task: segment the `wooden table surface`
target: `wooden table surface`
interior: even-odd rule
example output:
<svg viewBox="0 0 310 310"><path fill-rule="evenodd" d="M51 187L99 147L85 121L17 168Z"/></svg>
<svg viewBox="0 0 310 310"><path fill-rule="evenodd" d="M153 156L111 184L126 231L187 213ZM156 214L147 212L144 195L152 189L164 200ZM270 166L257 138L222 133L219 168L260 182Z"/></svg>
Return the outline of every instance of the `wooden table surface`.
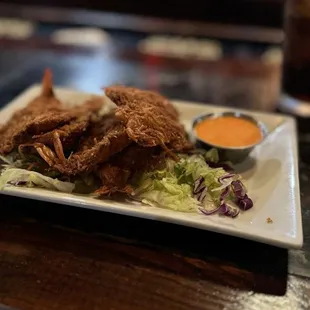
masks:
<svg viewBox="0 0 310 310"><path fill-rule="evenodd" d="M0 241L0 302L22 309L226 309L290 309L309 309L310 285L308 280L288 274L288 254L286 250L230 237L178 226L105 213L8 197L1 197L1 204L6 207L1 212Z"/></svg>
<svg viewBox="0 0 310 310"><path fill-rule="evenodd" d="M14 308L27 310L74 309L88 310L97 309L148 309L244 309L248 310L291 309L310 309L310 269L309 265L310 249L310 229L308 224L310 211L309 179L310 175L310 146L307 136L303 135L300 144L300 175L304 229L304 247L298 251L291 251L245 240L180 226L84 209L29 200L1 195L0 203L0 303ZM266 110L275 110L275 97L278 92L279 67L266 65L256 60L221 60L215 64L203 65L193 62L181 62L142 56L127 49L110 58L106 55L59 48L38 40L28 40L26 46L6 41L6 46L0 41L0 97L3 103L10 100L26 87L38 81L44 67L52 67L57 84L93 91L101 86L119 81L135 86L156 89L171 97L190 100L211 101L223 104ZM215 77L217 82L211 85L210 80ZM213 87L211 93L204 91ZM265 96L260 95L265 89Z"/></svg>

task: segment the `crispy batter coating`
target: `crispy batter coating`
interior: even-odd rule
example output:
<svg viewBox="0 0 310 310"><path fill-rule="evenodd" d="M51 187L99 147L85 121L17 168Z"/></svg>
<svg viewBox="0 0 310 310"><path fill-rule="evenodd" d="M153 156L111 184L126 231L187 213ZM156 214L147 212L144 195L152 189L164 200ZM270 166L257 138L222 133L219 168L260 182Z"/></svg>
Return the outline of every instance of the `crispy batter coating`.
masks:
<svg viewBox="0 0 310 310"><path fill-rule="evenodd" d="M74 116L76 117L69 122L69 123L55 129L39 135L35 135L31 138L36 142L45 144L49 146L53 146L59 158L64 162L65 158L64 151L67 151L73 148L76 144L79 138L85 133L91 122L91 118L101 109L104 103L101 97L93 98L87 101L82 105L78 107L71 109Z"/></svg>
<svg viewBox="0 0 310 310"><path fill-rule="evenodd" d="M65 108L62 104L54 95L52 87L52 78L50 70L46 70L43 79L43 83L41 94L30 102L24 109L17 111L6 125L1 128L0 133L0 154L6 154L11 152L21 144L40 143L55 147L55 150L58 156L65 160L64 151L74 145L76 141L86 130L91 120L91 117L99 112L104 103L103 98L98 96L90 99L80 106L71 108Z"/></svg>
<svg viewBox="0 0 310 310"><path fill-rule="evenodd" d="M50 71L46 70L43 79L41 94L33 100L23 109L15 113L6 125L0 128L0 154L7 154L17 149L21 154L37 154L46 162L48 169L57 170L65 177L69 178L86 173L96 173L103 185L95 192L99 196L112 195L116 193L132 194L133 188L129 185L138 173L155 168L163 162L167 154L176 156L174 152L183 152L191 149L192 145L188 142L184 128L179 122L179 116L177 111L168 99L157 93L123 86L113 86L105 89L105 94L118 106L108 114L103 116L99 113L104 104L104 97L93 97L82 105L75 107L66 107L55 97L52 85L52 76Z"/></svg>
<svg viewBox="0 0 310 310"><path fill-rule="evenodd" d="M73 153L65 163L57 164L54 167L62 173L68 175L75 175L81 173L87 172L93 170L97 165L106 161L113 155L121 151L131 143L123 125L116 120L114 125L109 126L105 132L98 130L99 134L98 136L92 136L84 141L77 152Z"/></svg>
<svg viewBox="0 0 310 310"><path fill-rule="evenodd" d="M115 118L114 112L101 117L100 119L92 123L87 133L84 137L82 137L80 142L78 151L81 151L86 150L92 147L104 138L104 137L109 131L114 129L116 126L123 127L122 122Z"/></svg>
<svg viewBox="0 0 310 310"><path fill-rule="evenodd" d="M121 152L111 157L109 161L105 163L98 168L98 173L103 185L96 193L99 196L112 195L116 193L131 193L133 189L128 186L131 177L133 177L136 173L157 167L164 158L164 153L162 149L158 147L146 148L140 146L134 143L133 143Z"/></svg>
<svg viewBox="0 0 310 310"><path fill-rule="evenodd" d="M37 134L51 130L60 124L61 126L73 118L73 115L65 111L61 103L54 95L52 88L52 78L50 70L46 70L43 79L41 94L30 102L25 108L16 112L11 118L0 130L0 154L6 154L10 152L20 144L29 142L32 134Z"/></svg>
<svg viewBox="0 0 310 310"><path fill-rule="evenodd" d="M64 148L65 149L72 147L75 141L75 139L79 137L87 128L89 124L89 115L85 115L71 121L71 122L51 131L41 134L32 136L35 142L36 142L45 144L49 146L53 146L55 133L57 133Z"/></svg>
<svg viewBox="0 0 310 310"><path fill-rule="evenodd" d="M105 89L105 94L118 106L115 113L116 117L122 121L126 127L126 131L129 137L138 144L144 147L153 147L159 145L167 149L169 145L171 151L181 151L184 149L189 149L191 146L186 138L184 128L178 121L178 116L177 112L171 103L165 98L153 92L140 90L122 86L113 86Z"/></svg>
<svg viewBox="0 0 310 310"><path fill-rule="evenodd" d="M152 91L141 90L136 88L128 87L120 85L115 85L117 86L113 86L105 88L105 93L113 102L119 106L126 105L131 102L138 105L142 102L146 102L150 105L163 107L168 117L175 120L179 120L179 114L178 112L168 99L156 92Z"/></svg>
<svg viewBox="0 0 310 310"><path fill-rule="evenodd" d="M130 175L130 171L121 168L108 163L100 167L99 174L102 181L104 185L94 192L98 196L110 196L116 193L132 194L133 188L127 183Z"/></svg>

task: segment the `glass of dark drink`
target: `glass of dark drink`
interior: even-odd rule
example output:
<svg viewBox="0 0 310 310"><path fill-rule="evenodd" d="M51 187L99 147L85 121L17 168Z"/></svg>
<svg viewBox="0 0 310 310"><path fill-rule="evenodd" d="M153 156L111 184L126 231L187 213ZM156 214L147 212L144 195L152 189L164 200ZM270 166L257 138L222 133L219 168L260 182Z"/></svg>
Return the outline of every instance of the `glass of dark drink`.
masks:
<svg viewBox="0 0 310 310"><path fill-rule="evenodd" d="M284 54L282 78L282 91L283 95L280 100L279 107L280 110L303 118L310 118L310 0L287 0L285 10L285 19L284 30L285 34L284 45Z"/></svg>

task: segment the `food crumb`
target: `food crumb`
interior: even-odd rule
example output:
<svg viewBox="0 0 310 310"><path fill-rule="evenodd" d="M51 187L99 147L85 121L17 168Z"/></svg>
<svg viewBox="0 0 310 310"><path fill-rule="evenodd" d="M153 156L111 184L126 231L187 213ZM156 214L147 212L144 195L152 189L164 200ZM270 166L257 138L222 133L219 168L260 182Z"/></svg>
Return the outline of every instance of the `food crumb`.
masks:
<svg viewBox="0 0 310 310"><path fill-rule="evenodd" d="M273 221L269 216L266 221L268 224L272 224L273 222Z"/></svg>

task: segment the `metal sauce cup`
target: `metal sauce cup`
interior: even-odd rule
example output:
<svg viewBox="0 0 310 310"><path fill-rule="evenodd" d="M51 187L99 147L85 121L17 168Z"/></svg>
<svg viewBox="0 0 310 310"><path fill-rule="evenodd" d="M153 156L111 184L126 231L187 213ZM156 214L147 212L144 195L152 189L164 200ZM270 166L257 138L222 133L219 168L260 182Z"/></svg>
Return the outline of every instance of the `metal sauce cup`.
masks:
<svg viewBox="0 0 310 310"><path fill-rule="evenodd" d="M219 156L221 161L229 161L233 163L239 163L246 159L257 144L258 145L263 142L266 137L267 137L268 131L265 125L251 116L243 113L237 112L223 112L221 113L213 113L209 114L201 115L195 118L192 123L192 135L196 142L196 146L199 148L209 149L214 148L218 149ZM231 116L244 119L256 125L260 130L262 135L262 139L258 142L254 144L237 147L227 147L210 143L204 140L197 136L195 128L197 124L204 120L212 118L224 117L222 116ZM229 128L226 129L229 130Z"/></svg>

